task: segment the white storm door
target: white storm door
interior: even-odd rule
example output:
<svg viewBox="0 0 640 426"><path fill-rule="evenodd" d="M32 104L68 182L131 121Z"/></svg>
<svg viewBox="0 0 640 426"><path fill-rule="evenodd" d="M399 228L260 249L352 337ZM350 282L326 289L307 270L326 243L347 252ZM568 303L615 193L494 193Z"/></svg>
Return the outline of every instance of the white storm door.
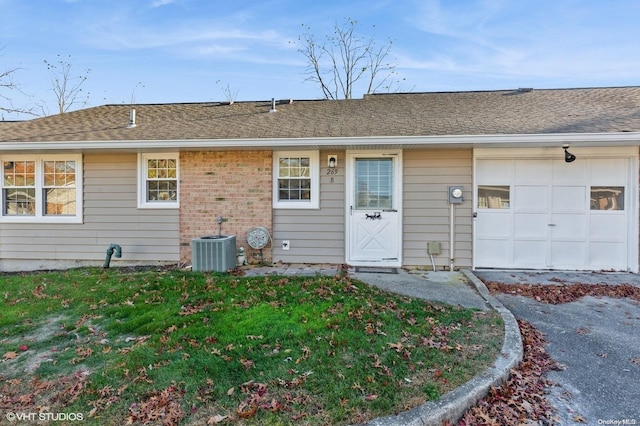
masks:
<svg viewBox="0 0 640 426"><path fill-rule="evenodd" d="M365 153L351 152L347 154L347 209L346 255L348 264L356 266L376 265L381 266L401 266L401 239L402 235L401 194L401 150L391 152Z"/></svg>

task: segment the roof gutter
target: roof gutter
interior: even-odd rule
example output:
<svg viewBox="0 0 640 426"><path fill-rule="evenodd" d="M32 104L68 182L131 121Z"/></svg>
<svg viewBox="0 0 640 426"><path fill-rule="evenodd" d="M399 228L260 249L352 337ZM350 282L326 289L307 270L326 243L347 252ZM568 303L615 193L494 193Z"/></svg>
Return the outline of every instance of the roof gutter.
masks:
<svg viewBox="0 0 640 426"><path fill-rule="evenodd" d="M640 132L617 132L615 133L589 133L486 135L407 136L361 137L284 138L246 139L197 139L175 140L130 140L84 141L20 142L0 142L0 151L5 152L51 152L60 151L85 152L104 151L139 152L165 150L181 150L185 151L210 150L301 149L343 148L347 149L393 147L406 149L417 148L475 148L522 147L553 147L567 143L573 146L599 146L603 144L610 146L640 146Z"/></svg>

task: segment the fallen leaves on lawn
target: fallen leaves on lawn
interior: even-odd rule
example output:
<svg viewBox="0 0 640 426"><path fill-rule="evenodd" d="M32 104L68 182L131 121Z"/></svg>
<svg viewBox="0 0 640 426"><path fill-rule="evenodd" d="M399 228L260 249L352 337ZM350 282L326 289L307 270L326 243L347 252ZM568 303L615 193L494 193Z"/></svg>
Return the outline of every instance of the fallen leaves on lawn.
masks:
<svg viewBox="0 0 640 426"><path fill-rule="evenodd" d="M185 391L174 385L163 390L152 392L146 400L140 403L134 403L129 407L126 425L138 424L151 424L174 425L179 423L186 415L182 407L182 398Z"/></svg>
<svg viewBox="0 0 640 426"><path fill-rule="evenodd" d="M42 380L37 377L33 377L30 381L25 381L18 379L2 380L2 386L0 386L0 410L17 411L26 411L24 412L36 411L38 407L50 406L58 404L63 406L74 402L84 393L88 380L88 374L82 372L78 372L70 375L56 378L52 380Z"/></svg>
<svg viewBox="0 0 640 426"><path fill-rule="evenodd" d="M210 306L210 303L203 302L199 302L194 305L183 305L178 313L178 315L182 316L186 316L196 314L202 312Z"/></svg>
<svg viewBox="0 0 640 426"><path fill-rule="evenodd" d="M495 293L516 294L535 299L540 302L552 304L559 304L572 302L586 296L620 298L628 298L640 301L640 288L629 284L610 285L606 284L589 284L581 283L560 285L534 284L507 284L500 282L488 281L484 283L491 292Z"/></svg>
<svg viewBox="0 0 640 426"><path fill-rule="evenodd" d="M524 350L523 360L516 369L512 369L508 382L498 387L492 387L488 395L467 411L457 424L461 426L476 425L480 424L487 425L546 424L552 424L553 408L545 397L546 390L550 383L543 375L550 370L558 369L557 364L548 354L544 346L546 342L542 334L526 321L518 320L523 342Z"/></svg>

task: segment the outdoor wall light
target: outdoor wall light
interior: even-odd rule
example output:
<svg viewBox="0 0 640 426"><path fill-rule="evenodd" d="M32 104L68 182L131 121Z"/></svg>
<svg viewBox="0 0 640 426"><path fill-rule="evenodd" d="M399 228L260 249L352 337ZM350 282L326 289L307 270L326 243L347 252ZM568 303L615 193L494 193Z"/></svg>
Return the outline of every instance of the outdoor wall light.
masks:
<svg viewBox="0 0 640 426"><path fill-rule="evenodd" d="M333 168L337 167L337 155L329 155L328 158L328 163L327 163L329 168Z"/></svg>
<svg viewBox="0 0 640 426"><path fill-rule="evenodd" d="M576 156L568 152L569 145L563 145L563 147L565 154L565 162L570 163L576 160Z"/></svg>

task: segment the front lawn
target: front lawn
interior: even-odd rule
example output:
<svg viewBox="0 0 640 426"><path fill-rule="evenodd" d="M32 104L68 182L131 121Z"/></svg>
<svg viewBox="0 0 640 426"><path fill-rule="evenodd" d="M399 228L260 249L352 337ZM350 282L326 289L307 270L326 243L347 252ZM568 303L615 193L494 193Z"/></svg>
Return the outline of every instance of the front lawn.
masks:
<svg viewBox="0 0 640 426"><path fill-rule="evenodd" d="M66 271L0 276L0 415L7 413L58 413L72 420L82 417L83 424L350 424L404 410L437 398L487 368L501 350L503 327L496 312L483 312L415 300L383 292L347 277L243 277L172 270L147 271L79 269Z"/></svg>

